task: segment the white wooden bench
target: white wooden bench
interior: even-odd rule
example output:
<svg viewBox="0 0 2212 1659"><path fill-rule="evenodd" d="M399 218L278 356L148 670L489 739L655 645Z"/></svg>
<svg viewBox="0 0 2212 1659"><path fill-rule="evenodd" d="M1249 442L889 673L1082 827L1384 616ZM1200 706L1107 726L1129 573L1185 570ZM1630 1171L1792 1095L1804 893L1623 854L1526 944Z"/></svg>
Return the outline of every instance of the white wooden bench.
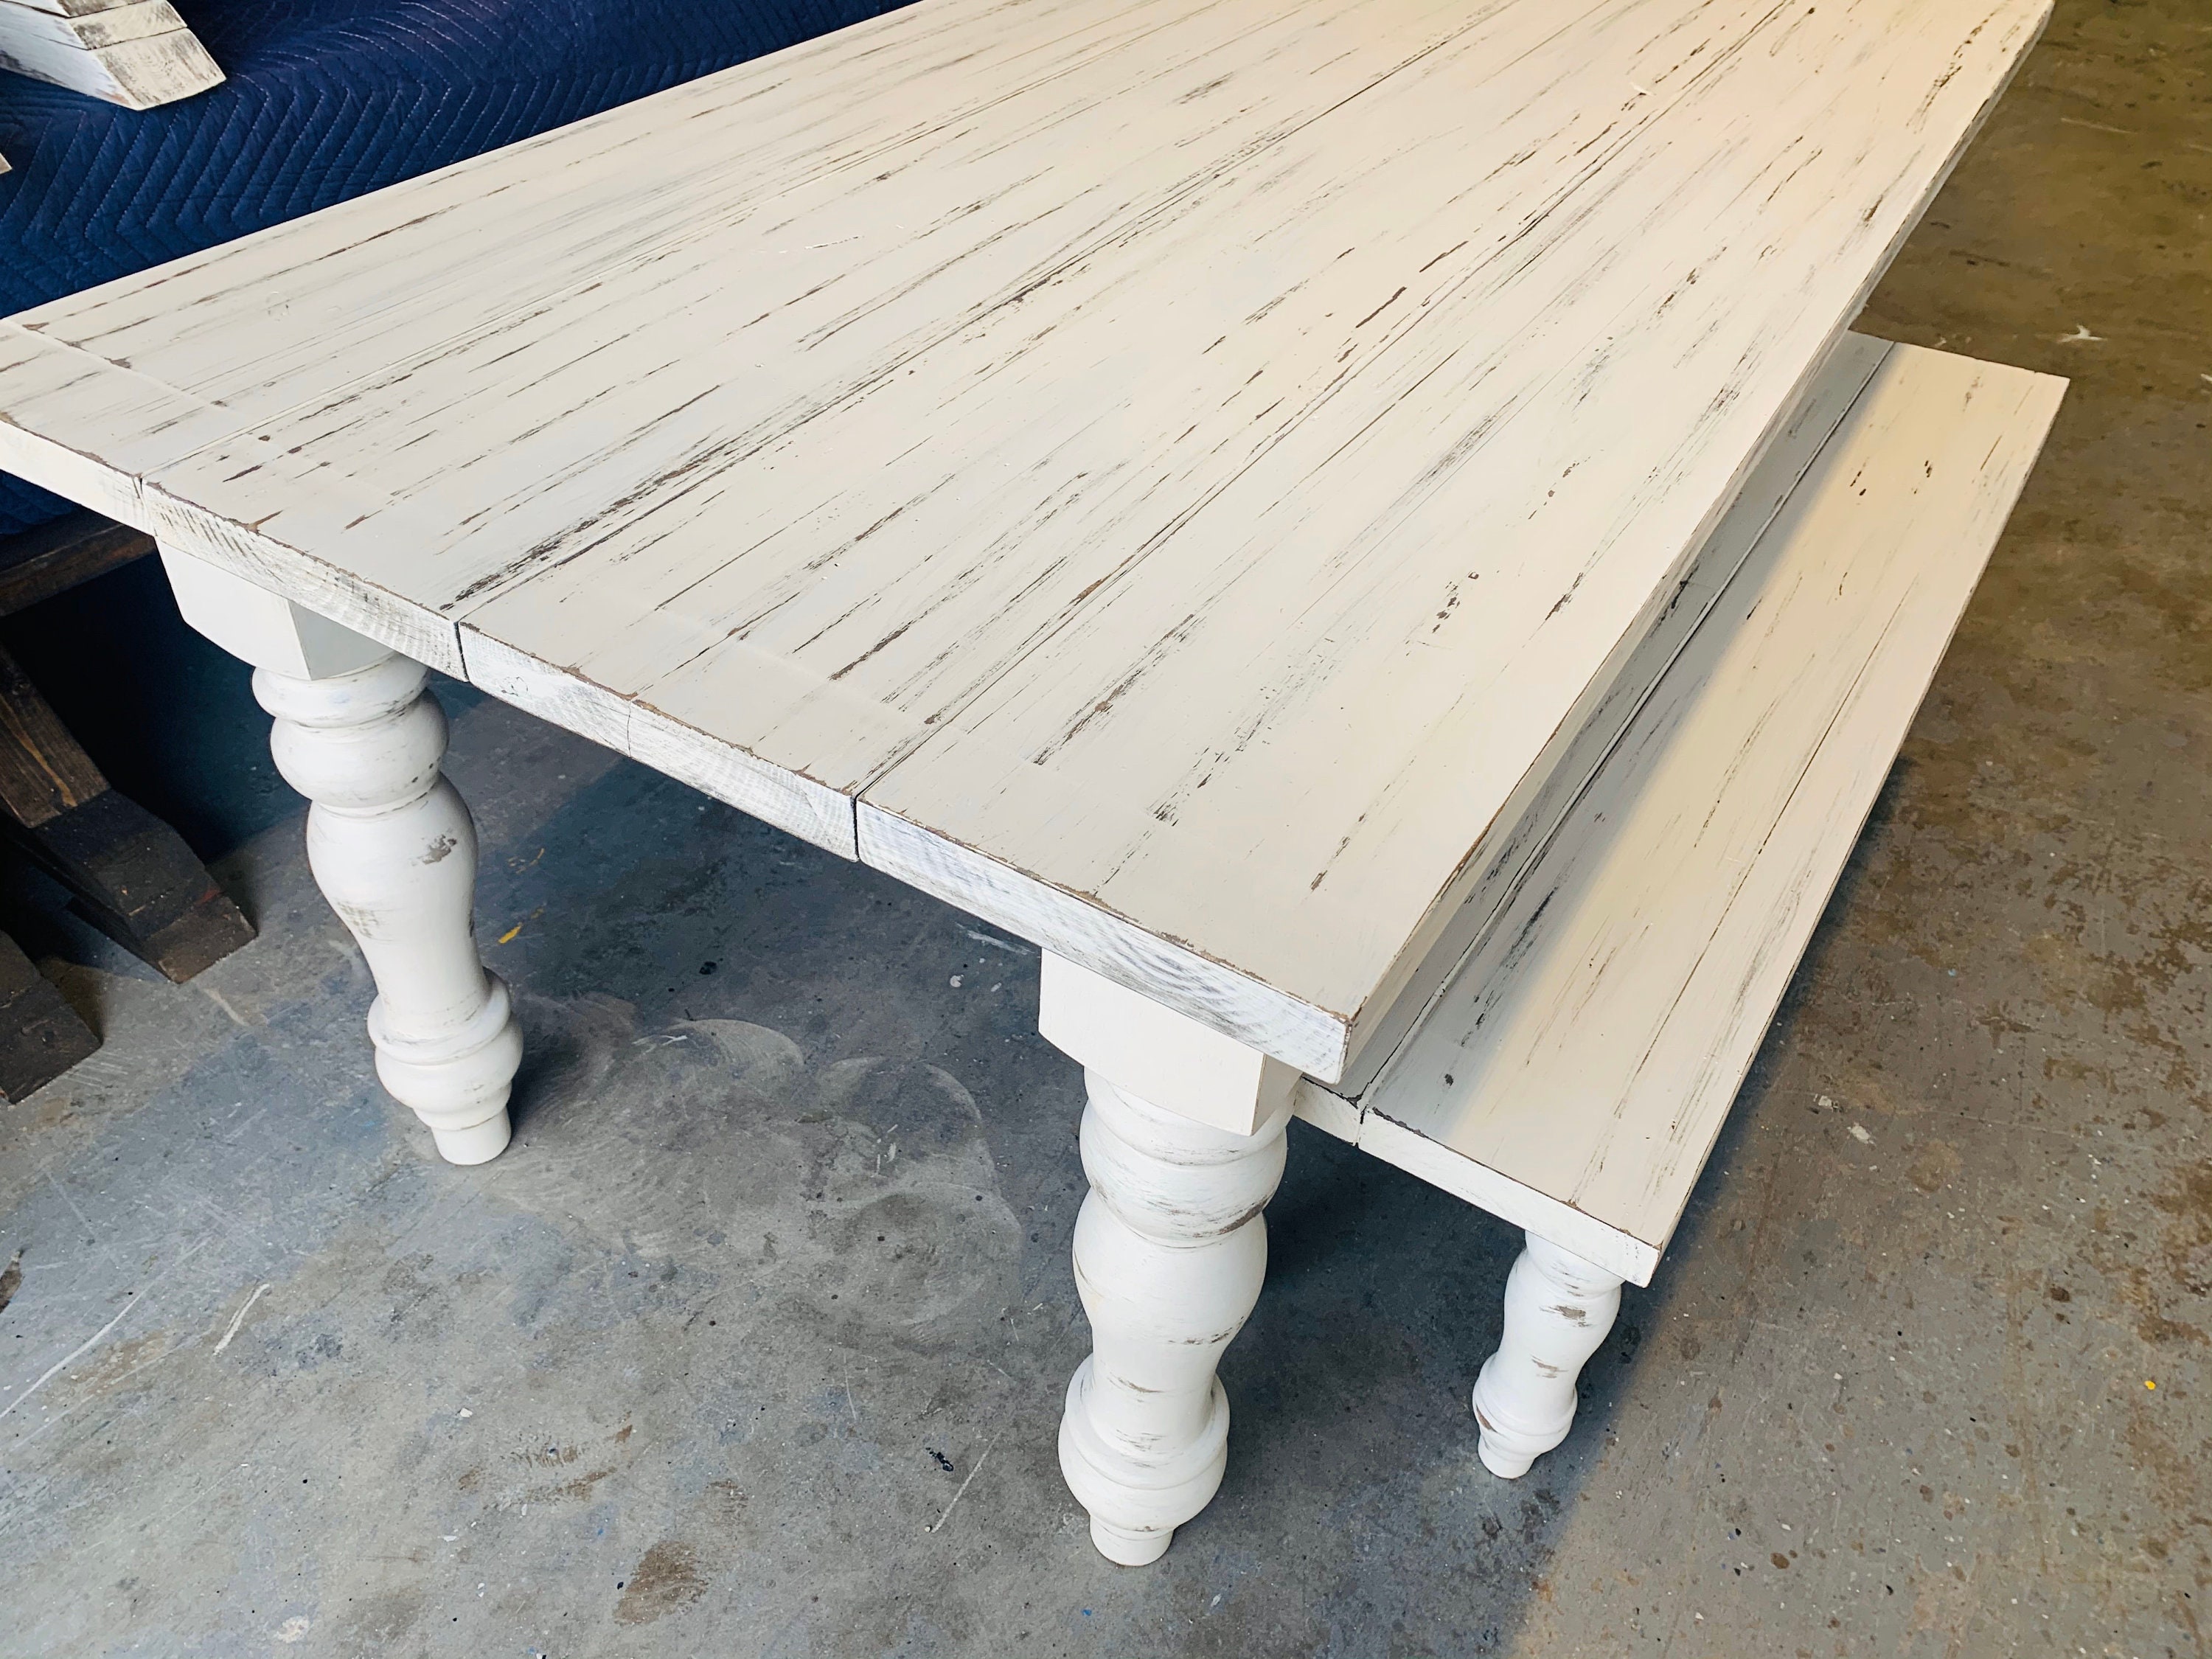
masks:
<svg viewBox="0 0 2212 1659"><path fill-rule="evenodd" d="M1648 1284L2056 411L2063 380L1851 334L1701 553L1673 610L1642 644L1553 773L1507 854L1486 872L1488 903L1467 954L1370 1080L1299 1087L1298 1114L1376 1156L1528 1230L1528 1243L1509 1283L1504 1340L1474 1392L1484 1462L1510 1478L1564 1439L1575 1411L1577 1374L1613 1325L1623 1279Z"/></svg>
<svg viewBox="0 0 2212 1659"><path fill-rule="evenodd" d="M283 771L309 798L313 867L376 975L379 1073L457 1163L498 1156L520 1038L468 932L474 848L465 810L435 768L443 741L428 664L1033 941L1045 951L1040 1030L1086 1069L1085 1201L1074 1264L1097 1346L1069 1390L1061 1465L1111 1559L1152 1560L1221 1480L1229 1418L1215 1366L1255 1299L1294 1096L1382 1150L1389 1122L1474 1186L1482 1157L1562 1212L1593 1205L1410 1104L1443 1014L1404 1039L1463 957L1469 984L1543 822L1566 808L1590 722L1625 717L1652 630L1681 626L1691 562L1725 519L1747 547L1797 476L1769 453L1826 436L1838 341L2040 29L2048 0L929 0L894 14L0 324L0 466L154 534L186 620L253 664Z"/></svg>
<svg viewBox="0 0 2212 1659"><path fill-rule="evenodd" d="M224 75L169 0L0 0L0 67L134 109L146 109L187 98L222 82Z"/></svg>

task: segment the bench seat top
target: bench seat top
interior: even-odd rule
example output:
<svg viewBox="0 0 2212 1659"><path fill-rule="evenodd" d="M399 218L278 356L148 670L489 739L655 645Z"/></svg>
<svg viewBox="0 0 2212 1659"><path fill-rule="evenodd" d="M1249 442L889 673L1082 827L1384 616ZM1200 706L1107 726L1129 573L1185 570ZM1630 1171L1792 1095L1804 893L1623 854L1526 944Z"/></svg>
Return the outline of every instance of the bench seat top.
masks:
<svg viewBox="0 0 2212 1659"><path fill-rule="evenodd" d="M2041 29L2050 0L926 0L906 9L0 323L0 465L849 856L858 856L1319 1078L1337 1079L1451 927L1485 839L1658 610Z"/></svg>
<svg viewBox="0 0 2212 1659"><path fill-rule="evenodd" d="M1618 682L1618 702L1589 727L1563 772L1583 781L1443 991L1357 1102L1302 1084L1300 1112L1372 1152L1638 1283L1648 1283L2054 416L2064 381L1938 352L1850 337L1824 380L1838 393L1856 389L1839 422L1804 424L1770 454L1744 507L1722 525L1682 590L1682 601ZM1778 484L1788 499L1770 521L1755 497Z"/></svg>

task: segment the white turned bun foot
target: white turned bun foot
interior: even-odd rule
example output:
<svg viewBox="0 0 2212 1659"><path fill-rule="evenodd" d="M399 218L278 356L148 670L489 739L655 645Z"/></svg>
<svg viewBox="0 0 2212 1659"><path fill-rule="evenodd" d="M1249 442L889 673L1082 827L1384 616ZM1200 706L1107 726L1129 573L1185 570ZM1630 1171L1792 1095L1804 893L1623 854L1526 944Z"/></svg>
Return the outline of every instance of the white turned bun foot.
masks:
<svg viewBox="0 0 2212 1659"><path fill-rule="evenodd" d="M1106 1440L1096 1425L1091 1393L1097 1385L1095 1355L1085 1360L1071 1380L1059 1440L1060 1468L1071 1492L1091 1515L1092 1540L1101 1554L1119 1565L1146 1565L1164 1555L1179 1525L1200 1513L1217 1492L1225 1471L1229 1414L1226 1394L1217 1378L1207 1377L1199 1385L1207 1390L1201 1425L1189 1441L1155 1459L1141 1459Z"/></svg>
<svg viewBox="0 0 2212 1659"><path fill-rule="evenodd" d="M1175 1535L1173 1528L1148 1531L1117 1527L1094 1516L1091 1522L1091 1538L1098 1553L1115 1565L1134 1567L1148 1565L1164 1557Z"/></svg>
<svg viewBox="0 0 2212 1659"><path fill-rule="evenodd" d="M486 973L484 1003L470 1018L447 1029L419 1035L397 1029L382 996L372 1007L368 1023L380 1081L392 1097L412 1109L431 1131L441 1158L451 1164L472 1164L493 1159L508 1143L511 1134L507 1107L511 1082L522 1058L522 1040L509 994L499 976Z"/></svg>
<svg viewBox="0 0 2212 1659"><path fill-rule="evenodd" d="M1494 1475L1504 1480L1516 1480L1526 1474L1534 1461L1532 1455L1508 1454L1498 1447L1492 1437L1484 1433L1479 1439L1479 1456L1485 1467Z"/></svg>
<svg viewBox="0 0 2212 1659"><path fill-rule="evenodd" d="M449 1130L432 1129L433 1140L442 1160L452 1164L465 1166L491 1162L507 1146L512 1134L508 1112L502 1108L493 1117L468 1127Z"/></svg>
<svg viewBox="0 0 2212 1659"><path fill-rule="evenodd" d="M1557 1425L1556 1434L1530 1433L1524 1428L1504 1421L1500 1407L1494 1401L1486 1410L1485 1383L1492 1376L1495 1357L1480 1374L1470 1401L1480 1427L1478 1451L1480 1462L1493 1474L1504 1480L1517 1480L1527 1474L1537 1456L1553 1449L1565 1438L1571 1422Z"/></svg>

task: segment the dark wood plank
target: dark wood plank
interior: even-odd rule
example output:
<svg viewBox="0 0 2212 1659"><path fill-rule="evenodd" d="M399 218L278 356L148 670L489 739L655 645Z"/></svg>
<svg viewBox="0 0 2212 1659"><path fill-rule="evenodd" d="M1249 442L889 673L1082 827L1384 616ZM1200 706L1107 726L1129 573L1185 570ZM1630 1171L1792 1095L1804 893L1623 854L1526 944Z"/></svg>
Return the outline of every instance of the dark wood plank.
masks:
<svg viewBox="0 0 2212 1659"><path fill-rule="evenodd" d="M0 933L0 1094L11 1103L21 1100L98 1049L100 1040L12 939Z"/></svg>
<svg viewBox="0 0 2212 1659"><path fill-rule="evenodd" d="M86 920L174 981L187 980L254 937L254 930L170 825L112 788L10 657L0 650L0 831L74 894L75 907Z"/></svg>
<svg viewBox="0 0 2212 1659"><path fill-rule="evenodd" d="M0 649L0 804L18 824L32 830L106 791L108 783L9 654Z"/></svg>
<svg viewBox="0 0 2212 1659"><path fill-rule="evenodd" d="M174 981L182 982L253 939L254 929L171 827L137 803L110 789L19 838L19 844L76 895L73 908L93 925Z"/></svg>
<svg viewBox="0 0 2212 1659"><path fill-rule="evenodd" d="M0 540L0 617L8 616L155 551L155 541L142 532L88 511L82 511Z"/></svg>

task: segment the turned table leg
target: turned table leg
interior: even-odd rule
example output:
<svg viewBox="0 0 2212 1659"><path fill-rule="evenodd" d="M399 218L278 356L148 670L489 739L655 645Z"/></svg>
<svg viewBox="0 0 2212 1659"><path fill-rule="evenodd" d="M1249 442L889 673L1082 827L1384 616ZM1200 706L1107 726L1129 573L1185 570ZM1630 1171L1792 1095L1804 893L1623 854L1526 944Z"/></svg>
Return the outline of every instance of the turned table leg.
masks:
<svg viewBox="0 0 2212 1659"><path fill-rule="evenodd" d="M1076 1223L1073 1253L1077 1285L1093 1330L1094 1350L1071 1380L1060 1437L1060 1466L1072 1492L1091 1514L1093 1545L1115 1563L1139 1566L1159 1559L1178 1526L1200 1512L1218 1489L1225 1465L1230 1411L1216 1365L1255 1304L1266 1272L1267 1243L1261 1212L1282 1177L1292 1073L1273 1061L1057 957L1046 957L1041 1028L1047 1038L1085 1064L1088 1102L1080 1132L1083 1162L1091 1188Z"/></svg>
<svg viewBox="0 0 2212 1659"><path fill-rule="evenodd" d="M1527 1473L1534 1460L1565 1441L1577 1410L1577 1381L1582 1368L1603 1341L1618 1315L1622 1279L1529 1232L1524 1250L1510 1269L1505 1295L1504 1331L1499 1349L1484 1364L1473 1392L1473 1407L1480 1427L1479 1449L1481 1461L1493 1474L1511 1480Z"/></svg>
<svg viewBox="0 0 2212 1659"><path fill-rule="evenodd" d="M447 744L447 721L420 665L216 568L165 548L161 554L186 621L255 666L254 695L275 720L270 747L281 774L312 802L307 835L310 866L320 888L361 947L379 989L368 1021L380 1077L387 1091L423 1120L447 1161L469 1165L495 1158L509 1140L508 1092L522 1050L507 988L483 967L474 942L472 913L477 848L467 807L438 769Z"/></svg>
<svg viewBox="0 0 2212 1659"><path fill-rule="evenodd" d="M313 802L306 833L310 866L323 892L360 945L380 989L368 1021L384 1086L429 1126L441 1156L453 1164L479 1164L495 1157L509 1140L508 1089L521 1057L520 1037L505 986L480 963L471 921L477 848L472 822L457 792L438 770L447 738L444 713L425 690L426 669L404 657L391 655L358 672L313 681L259 668L253 678L256 697L275 719L271 748L281 774Z"/></svg>

